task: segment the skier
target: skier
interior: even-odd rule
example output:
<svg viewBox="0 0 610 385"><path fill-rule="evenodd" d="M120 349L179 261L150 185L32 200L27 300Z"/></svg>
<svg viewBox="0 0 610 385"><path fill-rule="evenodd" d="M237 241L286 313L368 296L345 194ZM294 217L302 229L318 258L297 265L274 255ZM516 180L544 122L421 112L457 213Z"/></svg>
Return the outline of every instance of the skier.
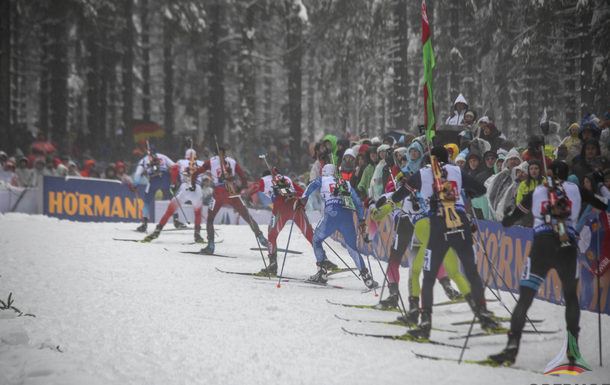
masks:
<svg viewBox="0 0 610 385"><path fill-rule="evenodd" d="M293 211L293 201L302 196L304 191L299 185L294 183L291 179L280 174L277 169L273 169L275 175L271 175L271 170L265 170L262 177L241 195L247 199L258 192L261 192L266 195L273 201L273 207L268 229L268 252L269 264L266 269L262 269L260 273L267 275L276 275L278 266L277 261L277 237L288 221L294 218L294 222L299 228L308 241L313 244L313 238L314 232L305 213L304 209ZM327 260L325 265L330 269L338 269L335 264Z"/></svg>
<svg viewBox="0 0 610 385"><path fill-rule="evenodd" d="M438 146L431 149L431 155L438 159L441 176L440 180L435 180L434 167L421 169L411 176L405 185L393 194L392 200L395 204L402 201L410 194L417 194L420 204L425 204L430 223L429 237L423 260L424 277L421 297L422 301L421 320L419 327L408 332L409 338L426 340L430 337L433 297L433 288L438 271L449 249L452 248L461 261L472 291L466 298L468 303L481 322L481 326L485 329L494 329L499 327L486 307L482 283L476 268L472 237L470 231L470 223L466 215L463 201L461 194L462 189L469 190L475 196L483 195L486 191L485 187L456 166L448 164L448 152L444 147ZM442 185L443 191L437 196L433 188L439 181Z"/></svg>
<svg viewBox="0 0 610 385"><path fill-rule="evenodd" d="M386 200L392 197L394 189L388 184L387 193L374 205L370 205L372 219L377 222L381 220L391 211L395 219L395 231L389 261L388 278L390 295L387 299L380 302L382 306L391 307L398 307L400 274L399 270L400 262L408 246L410 248L409 257L409 311L406 317L398 317L399 321L408 324L417 324L419 313L419 300L420 290L419 277L421 272L425 251L424 245L427 245L430 229L426 211L417 203L417 198L413 195L405 198L401 204L394 205ZM451 248L445 257L444 261L439 270L437 277L449 299L454 300L458 299L470 292L470 288L465 278L459 271L457 259ZM460 292L456 291L451 285L447 273L457 284ZM398 179L398 186L402 185L402 173L398 173ZM446 272L444 265L448 266ZM414 204L411 199L416 199Z"/></svg>
<svg viewBox="0 0 610 385"><path fill-rule="evenodd" d="M196 181L196 188L194 192L190 190L191 176L195 170L203 165L202 161L196 160L196 151L192 149L188 149L185 154L185 159L179 159L172 168L172 183L169 190L174 194L177 177L180 176L181 185L178 192L171 201L165 213L153 233L150 234L144 238L144 242L150 242L159 237L160 233L172 214L174 214L178 207L188 201L192 203L195 219L194 239L196 243L205 243L200 234L202 213L201 214L202 204L202 193L201 186L203 174L199 176Z"/></svg>
<svg viewBox="0 0 610 385"><path fill-rule="evenodd" d="M249 225L261 244L266 247L267 241L255 221L251 219L248 209L244 205L239 195L237 195L237 188L235 182L236 175L240 177L242 186L247 186L247 179L241 168L234 159L226 156L222 147L220 147L217 155L209 159L192 174L191 179L191 191L196 191L196 182L200 174L209 171L212 176L214 184L214 192L208 206L208 214L206 227L208 243L207 247L199 251L204 254L213 254L215 249L214 236L214 219L221 207L227 203L233 207L238 213ZM235 192L235 196L230 194Z"/></svg>
<svg viewBox="0 0 610 385"><path fill-rule="evenodd" d="M151 151L139 161L137 167L134 180L134 185L130 188L136 192L137 184L143 172L147 171L149 179L149 183L146 188L146 192L144 198L144 206L142 210L142 215L143 223L136 230L140 232L146 232L149 219L149 208L150 204L154 204L155 193L161 189L167 198L171 197L169 189L171 182L171 178L167 169L173 167L175 163L166 156L155 151ZM174 214L174 226L177 228L185 228L186 226L178 220L178 215Z"/></svg>
<svg viewBox="0 0 610 385"><path fill-rule="evenodd" d="M322 169L322 176L317 178L308 186L303 196L295 201L293 209L298 210L305 207L305 202L314 191L320 191L322 198L325 202L324 215L316 227L313 239L313 247L317 262L318 272L309 278L312 282L326 283L328 279L327 275L328 267L322 246L322 242L336 231L340 232L344 238L348 252L354 261L366 286L371 289L376 285L357 250L357 238L353 223L353 211L344 207L343 200L339 193L340 188L337 181L335 167L331 164L327 164ZM363 236L367 233L364 208L354 189L346 183L356 210L359 231Z"/></svg>
<svg viewBox="0 0 610 385"><path fill-rule="evenodd" d="M550 165L548 172L551 188L541 184L524 196L520 204L510 213L504 217L502 224L506 229L531 211L534 217L534 240L530 254L523 269L519 290L520 296L512 315L507 345L503 351L488 358L495 363L511 365L515 362L519 347L521 335L526 319L527 311L550 269L555 269L561 281L565 306L565 315L567 330L578 342L580 310L577 291L579 276L577 250L574 227L578 221L580 210L583 203L603 211L610 212L610 206L596 198L594 194L581 186L566 181L568 177L568 164L555 160ZM569 348L567 354L571 364L576 360ZM555 206L550 205L555 200Z"/></svg>

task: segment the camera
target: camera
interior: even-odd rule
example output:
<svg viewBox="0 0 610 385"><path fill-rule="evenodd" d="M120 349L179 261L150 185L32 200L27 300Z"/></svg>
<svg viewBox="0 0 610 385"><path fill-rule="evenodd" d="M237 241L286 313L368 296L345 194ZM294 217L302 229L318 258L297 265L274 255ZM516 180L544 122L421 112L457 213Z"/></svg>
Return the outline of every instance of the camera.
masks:
<svg viewBox="0 0 610 385"><path fill-rule="evenodd" d="M425 125L419 125L418 128L419 134L422 135L426 134L427 128L427 126Z"/></svg>

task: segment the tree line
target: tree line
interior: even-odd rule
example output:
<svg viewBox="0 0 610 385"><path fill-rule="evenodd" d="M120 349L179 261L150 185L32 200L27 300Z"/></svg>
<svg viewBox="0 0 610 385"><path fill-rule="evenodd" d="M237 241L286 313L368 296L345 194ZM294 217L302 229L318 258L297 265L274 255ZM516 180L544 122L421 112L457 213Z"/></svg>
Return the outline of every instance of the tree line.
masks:
<svg viewBox="0 0 610 385"><path fill-rule="evenodd" d="M353 136L366 131L370 137L392 130L414 132L423 121L421 27L421 2L403 0L95 0L0 0L0 137L2 149L11 151L21 144L28 131L44 130L65 154L79 134L86 136L86 144L94 149L110 139L127 155L134 145L131 129L136 122L158 122L167 133L157 143L170 151L184 136L207 141L229 142L247 155L252 155L252 143L265 136L289 140L293 162L299 163L302 140L313 141L328 133L343 137L348 126ZM437 121L442 122L451 114L454 99L462 92L479 116L492 115L504 134L516 141L535 131L544 107L552 119L566 125L579 121L583 113L605 111L610 103L610 6L603 0L555 1L427 0L435 55L434 86Z"/></svg>

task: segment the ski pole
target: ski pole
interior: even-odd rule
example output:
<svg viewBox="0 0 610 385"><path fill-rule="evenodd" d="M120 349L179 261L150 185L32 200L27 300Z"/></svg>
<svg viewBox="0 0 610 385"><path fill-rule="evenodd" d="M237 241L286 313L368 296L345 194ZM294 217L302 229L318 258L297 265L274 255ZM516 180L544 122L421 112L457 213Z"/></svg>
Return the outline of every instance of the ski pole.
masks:
<svg viewBox="0 0 610 385"><path fill-rule="evenodd" d="M172 190L172 194L174 195L174 200L175 198L181 211L186 220L189 225L191 224L187 217L186 216L184 210L183 210L179 200L176 195L175 195Z"/></svg>
<svg viewBox="0 0 610 385"><path fill-rule="evenodd" d="M508 291L515 302L519 302L516 297L510 290L506 282L502 276L499 272L492 260L489 256L485 247L482 246L484 254L489 263ZM498 245L497 251L496 258L499 262L500 252L500 245L502 244L505 233L504 227L500 238L498 241ZM473 207L473 216L475 220L477 228L477 235L480 228L478 219L476 216ZM538 333L538 330L528 316L526 314L526 319L531 325L534 330ZM512 317L512 312L508 311L506 305L496 296L511 315ZM497 279L496 281L496 288L497 286ZM487 287L487 282L485 286ZM499 293L499 287L498 290Z"/></svg>
<svg viewBox="0 0 610 385"><path fill-rule="evenodd" d="M601 273L600 266L600 258L601 254L600 241L600 232L598 227L597 236L597 266L596 273L597 277L596 277L598 289L597 297L598 319L599 352L600 364L600 368L602 365L602 345L601 340L602 336L601 323L601 298L602 292L600 284L600 277ZM601 224L600 215L598 212L597 216L598 224Z"/></svg>
<svg viewBox="0 0 610 385"><path fill-rule="evenodd" d="M254 232L253 224L254 222L250 213L243 200L242 199L241 195L238 195L240 201L244 207L248 215L250 222L249 227L250 225L251 230ZM265 267L265 269L267 269L267 265L264 256L262 252L262 247L259 241L257 234L255 232L255 237L261 256L262 259ZM270 280L270 275L269 278Z"/></svg>
<svg viewBox="0 0 610 385"><path fill-rule="evenodd" d="M281 288L281 280L285 263L286 257L287 256L290 242L292 230L294 225L296 215L296 211L295 211L292 218L292 221L289 233L289 235L286 248L281 270L277 286L279 288Z"/></svg>
<svg viewBox="0 0 610 385"><path fill-rule="evenodd" d="M369 272L373 281L373 286L374 292L376 297L380 295L376 293L376 286L371 267L370 263L370 259L368 255L367 254L367 259L369 268ZM361 258L360 254L358 253L360 257Z"/></svg>
<svg viewBox="0 0 610 385"><path fill-rule="evenodd" d="M387 271L384 274L384 285L387 280L389 286L388 270L389 272L390 270L390 258L387 253L387 247L383 244L383 240L380 238L382 246L384 250L385 256L388 263ZM403 299L399 289L399 296L400 302L402 305L402 310L399 305L399 310L401 314L406 316L407 312ZM396 282L396 276L392 268L391 272L394 279ZM384 286L382 286L382 292L380 297L380 301L381 303L381 298L383 294L383 292ZM376 254L374 248L372 248L374 255L375 256ZM376 257L379 261L379 256ZM403 310L404 308L404 312L403 314ZM400 217L399 220L400 222ZM383 273L383 268L382 271Z"/></svg>
<svg viewBox="0 0 610 385"><path fill-rule="evenodd" d="M360 280L360 277L354 273L352 268L348 265L347 264L338 254L325 240L324 242L329 249L334 252L334 253L349 270L355 275L358 280Z"/></svg>

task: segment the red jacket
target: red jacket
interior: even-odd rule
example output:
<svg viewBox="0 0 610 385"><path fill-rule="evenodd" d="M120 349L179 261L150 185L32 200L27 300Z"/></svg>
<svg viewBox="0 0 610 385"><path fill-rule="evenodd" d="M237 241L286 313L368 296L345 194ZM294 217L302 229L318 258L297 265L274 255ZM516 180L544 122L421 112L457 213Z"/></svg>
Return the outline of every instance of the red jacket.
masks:
<svg viewBox="0 0 610 385"><path fill-rule="evenodd" d="M535 159L541 162L542 164L542 154L538 156L535 156L527 150L521 155L522 159L524 162L528 162L531 160ZM545 155L545 160L547 169L549 168L551 163L552 163L552 159ZM542 174L543 170L541 170Z"/></svg>

